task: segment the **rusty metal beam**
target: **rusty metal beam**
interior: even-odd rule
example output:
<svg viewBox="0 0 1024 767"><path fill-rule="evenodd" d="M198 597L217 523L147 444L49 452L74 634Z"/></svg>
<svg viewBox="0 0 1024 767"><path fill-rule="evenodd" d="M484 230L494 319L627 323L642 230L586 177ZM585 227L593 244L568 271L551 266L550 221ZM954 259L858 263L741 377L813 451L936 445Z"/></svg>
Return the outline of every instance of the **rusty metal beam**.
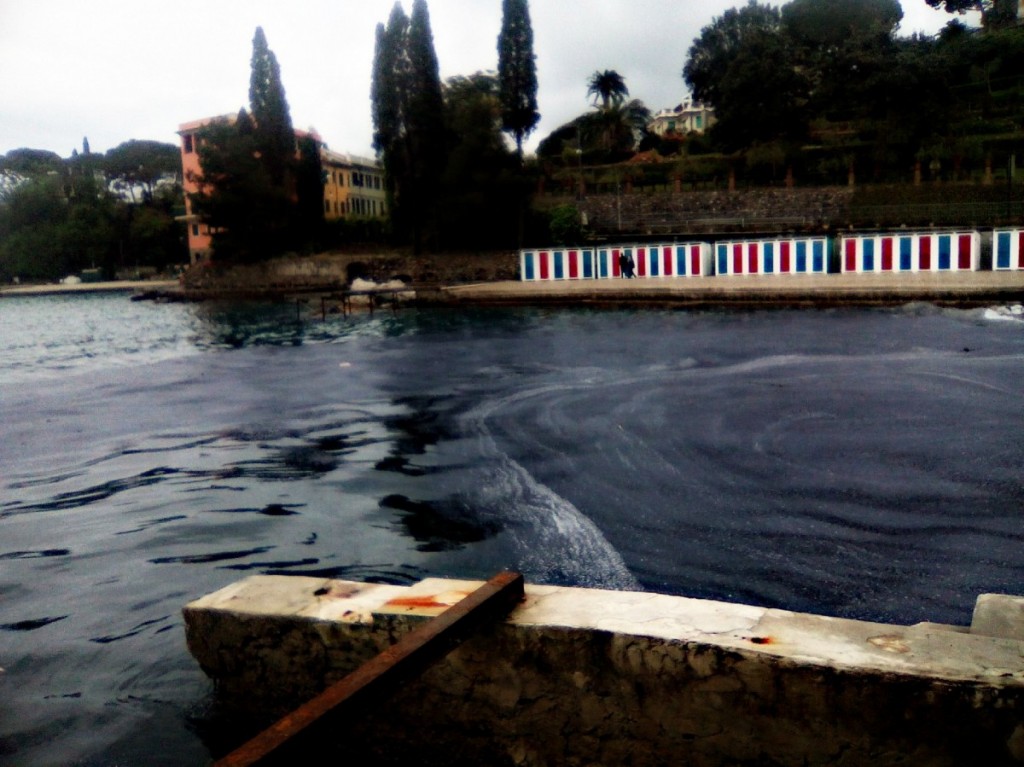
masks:
<svg viewBox="0 0 1024 767"><path fill-rule="evenodd" d="M446 655L483 623L504 617L524 596L524 579L520 573L502 572L441 614L410 632L393 645L217 762L213 767L248 767L278 756L283 748L308 735L312 729L326 718L354 718L365 713L370 704L390 695L401 683L420 674Z"/></svg>

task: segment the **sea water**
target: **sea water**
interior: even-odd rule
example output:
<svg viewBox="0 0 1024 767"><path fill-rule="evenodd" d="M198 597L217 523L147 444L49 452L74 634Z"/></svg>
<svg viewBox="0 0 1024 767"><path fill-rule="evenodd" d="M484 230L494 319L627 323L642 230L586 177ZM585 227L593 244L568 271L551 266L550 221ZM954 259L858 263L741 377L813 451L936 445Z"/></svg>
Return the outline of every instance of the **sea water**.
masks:
<svg viewBox="0 0 1024 767"><path fill-rule="evenodd" d="M2 298L0 306L0 764L197 764L228 746L213 719L211 687L185 649L180 609L186 602L253 573L299 574L405 584L433 575L483 579L504 568L522 570L531 582L656 591L883 621L967 623L978 592L1024 593L1024 485L1024 321L1009 308L961 311L914 305L894 309L733 312L542 310L415 310L323 319L306 304L132 304L125 295Z"/></svg>

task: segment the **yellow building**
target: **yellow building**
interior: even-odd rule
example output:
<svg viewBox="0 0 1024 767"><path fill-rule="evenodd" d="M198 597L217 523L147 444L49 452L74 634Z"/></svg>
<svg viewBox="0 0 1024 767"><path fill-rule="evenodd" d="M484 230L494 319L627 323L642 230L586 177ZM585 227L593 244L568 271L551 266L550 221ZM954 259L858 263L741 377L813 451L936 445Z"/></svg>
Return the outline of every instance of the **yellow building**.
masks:
<svg viewBox="0 0 1024 767"><path fill-rule="evenodd" d="M324 215L326 220L331 221L342 219L384 219L387 214L385 185L382 170L376 160L332 151L324 146L321 151L325 182L324 193Z"/></svg>

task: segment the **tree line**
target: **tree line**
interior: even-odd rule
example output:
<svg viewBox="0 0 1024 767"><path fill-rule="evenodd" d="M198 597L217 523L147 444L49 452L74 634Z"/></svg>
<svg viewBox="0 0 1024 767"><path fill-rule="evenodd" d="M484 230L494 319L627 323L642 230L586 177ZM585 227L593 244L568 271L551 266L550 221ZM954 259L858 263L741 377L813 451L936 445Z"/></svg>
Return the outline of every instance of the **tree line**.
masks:
<svg viewBox="0 0 1024 767"><path fill-rule="evenodd" d="M409 245L415 251L516 246L528 224L527 205L532 185L522 159L522 143L539 121L536 98L537 84L527 0L504 0L502 28L498 43L497 72L478 72L441 82L426 0L413 0L411 16L396 2L387 21L377 26L371 88L374 146L383 167L389 217L384 235L394 245ZM251 65L250 106L232 119L215 122L200 131L198 149L202 172L193 179L200 189L189 197L193 213L212 229L214 259L253 261L288 252L320 249L337 244L352 233L344 222L330 228L323 221L323 173L314 137L295 139L278 63L261 29L256 30ZM503 130L514 138L515 152L505 144Z"/></svg>
<svg viewBox="0 0 1024 767"><path fill-rule="evenodd" d="M806 160L809 148L859 167L871 177L884 177L888 169L907 169L919 161L958 164L986 153L1004 153L1020 146L1024 98L1024 31L1015 26L1003 28L995 21L1001 8L989 8L988 27L975 33L954 21L935 37L896 37L903 13L898 0L794 0L780 7L751 3L725 13L702 31L691 47L683 75L695 98L715 107L717 122L710 135L714 146L721 151L772 154L781 165Z"/></svg>
<svg viewBox="0 0 1024 767"><path fill-rule="evenodd" d="M13 150L0 158L0 259L0 280L52 281L94 267L110 279L120 270L132 271L143 266L158 271L187 260L184 227L174 219L181 212L180 155L177 146L160 142L131 140L105 153L92 153L85 138L81 152L75 150L70 158L62 159L57 153L30 149Z"/></svg>
<svg viewBox="0 0 1024 767"><path fill-rule="evenodd" d="M390 217L382 234L390 243L424 250L504 248L547 236L549 221L530 204L532 192L548 178L582 179L584 166L627 169L631 177L645 172L642 163L621 163L640 151L657 152L662 175L698 177L741 171L751 183L779 183L796 175L805 183L837 183L853 178L882 181L918 176L958 178L972 168L1011 168L1024 136L1024 29L1017 25L1015 0L923 0L953 13L981 11L983 27L975 31L954 20L937 36L897 36L903 10L897 0L793 0L779 7L752 0L713 19L690 45L681 74L693 97L715 109L716 122L706 134L655 136L647 132L651 111L629 92L624 76L613 70L596 70L581 87L592 100L590 109L541 140L536 159L523 160L523 143L539 122L533 37L527 0L503 0L495 69L440 80L426 0L413 0L410 16L398 2L377 29L370 87L375 149L383 166ZM0 210L0 277L51 278L94 264L111 273L117 266L183 261L182 229L173 222L175 192L156 186L154 173L174 173L180 160L175 146L129 141L103 157L84 150L68 160L26 149L9 154L2 167L24 181L6 192ZM294 132L277 60L259 27L253 40L248 109L206 127L197 143L203 168L190 208L214 230L215 258L243 261L330 247L354 235L346 223L328 227L323 216L323 170L316 138Z"/></svg>
<svg viewBox="0 0 1024 767"><path fill-rule="evenodd" d="M749 184L773 184L796 178L802 183L832 184L856 181L898 182L1012 175L1014 157L1024 146L1024 30L1016 16L1017 0L924 0L930 5L955 13L980 11L982 28L970 29L956 17L936 36L898 36L903 13L898 0L796 0L777 6L752 0L713 19L690 45L681 74L694 100L714 109L715 122L706 133L652 135L645 129L651 115L640 100L626 101L625 79L615 71L595 72L588 85L594 109L559 127L539 143L538 154L544 176L573 189L584 176L592 181L632 179L672 184L672 180L717 181L727 175L743 175ZM616 165L639 152L657 152L653 164Z"/></svg>
<svg viewBox="0 0 1024 767"><path fill-rule="evenodd" d="M527 0L504 0L496 72L479 72L441 82L426 0L413 0L411 18L397 2L386 22L377 26L371 92L374 129L374 145L384 169L391 220L391 234L395 242L411 244L414 250L513 246L522 238L531 183L523 165L522 144L539 120L533 36ZM515 143L514 154L506 145L501 132L509 132Z"/></svg>

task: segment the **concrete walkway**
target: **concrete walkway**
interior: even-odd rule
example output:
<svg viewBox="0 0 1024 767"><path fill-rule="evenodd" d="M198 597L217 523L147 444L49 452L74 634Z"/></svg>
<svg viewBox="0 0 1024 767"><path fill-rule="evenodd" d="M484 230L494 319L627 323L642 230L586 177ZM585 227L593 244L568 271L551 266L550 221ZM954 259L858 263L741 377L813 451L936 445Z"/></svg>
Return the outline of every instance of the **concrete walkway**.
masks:
<svg viewBox="0 0 1024 767"><path fill-rule="evenodd" d="M69 284L49 284L0 287L0 297L9 296L40 295L71 293L89 293L100 292L170 290L177 289L179 285L178 281L138 280L140 281L117 281Z"/></svg>
<svg viewBox="0 0 1024 767"><path fill-rule="evenodd" d="M446 298L455 303L509 304L666 303L688 305L888 305L919 301L964 305L987 305L995 303L1018 303L1024 301L1024 271L798 275L754 275L693 278L652 278L531 282L511 281L455 286L442 289Z"/></svg>

